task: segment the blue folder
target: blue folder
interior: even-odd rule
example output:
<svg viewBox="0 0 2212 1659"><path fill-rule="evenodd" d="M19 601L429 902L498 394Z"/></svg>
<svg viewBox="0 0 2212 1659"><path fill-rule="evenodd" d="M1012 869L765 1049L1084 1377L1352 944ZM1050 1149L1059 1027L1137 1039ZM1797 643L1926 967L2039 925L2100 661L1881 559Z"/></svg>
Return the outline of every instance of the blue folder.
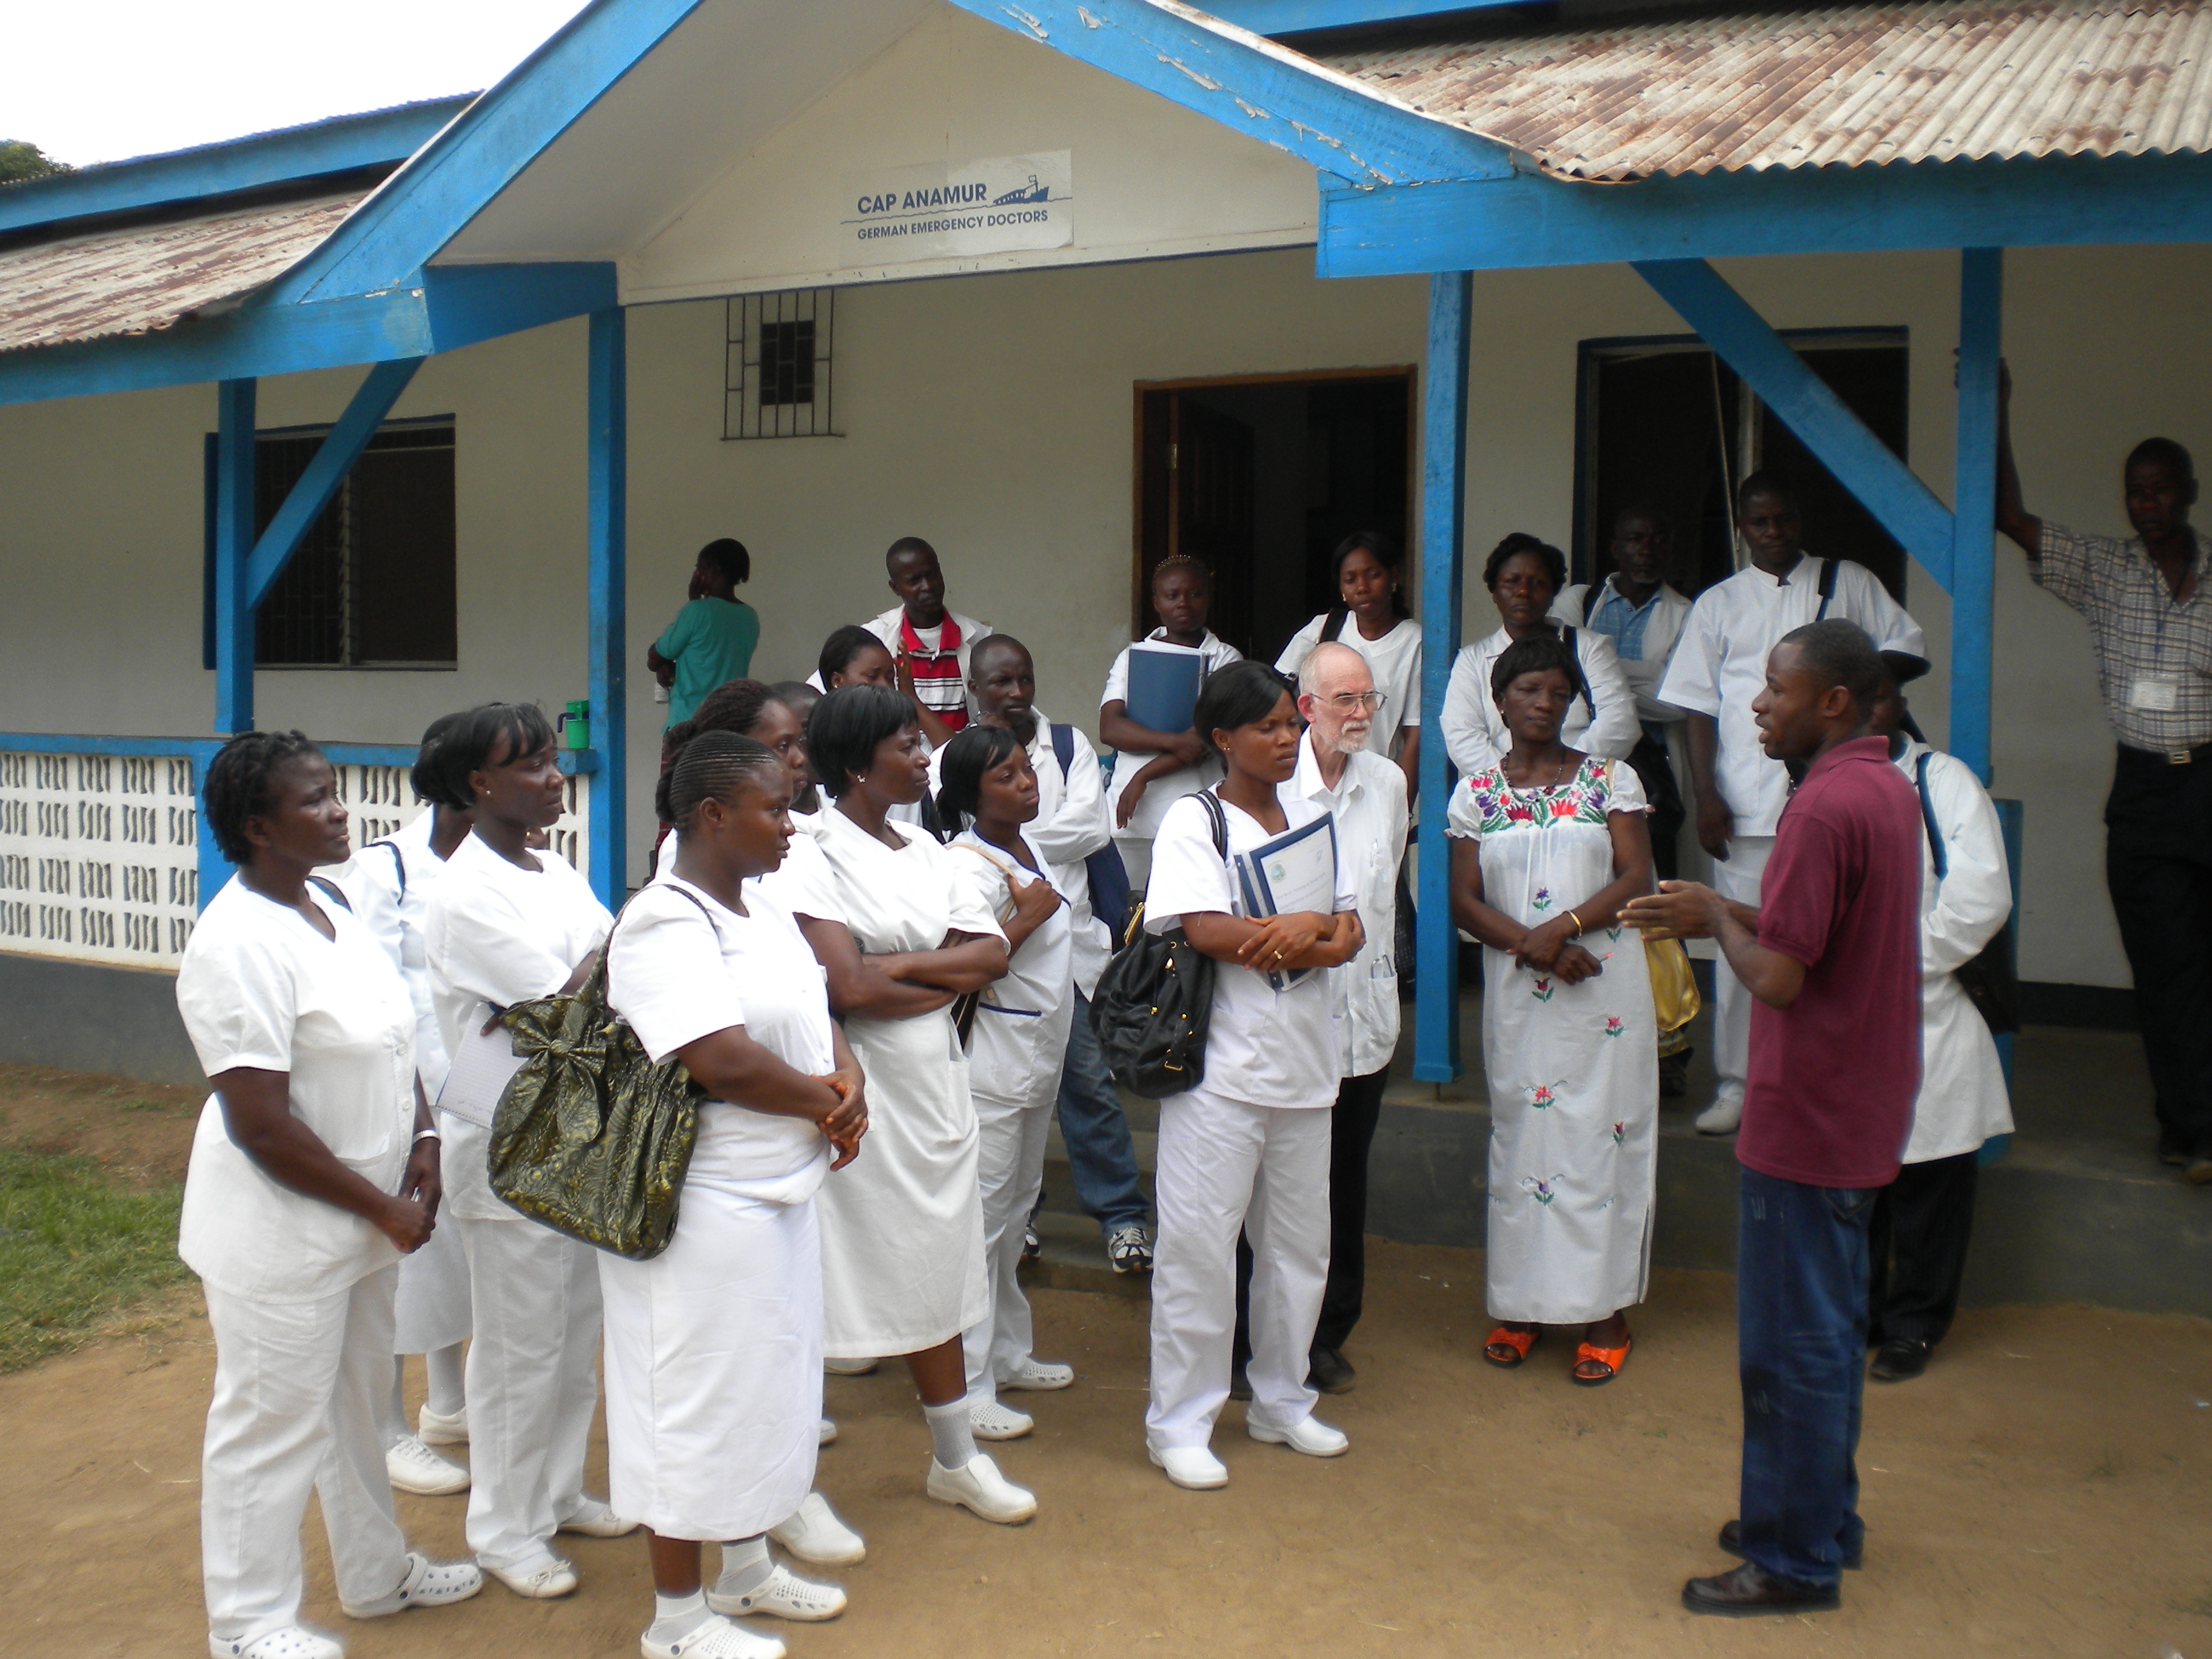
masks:
<svg viewBox="0 0 2212 1659"><path fill-rule="evenodd" d="M1203 677L1204 658L1198 650L1151 641L1134 644L1129 651L1126 714L1136 723L1155 732L1173 734L1190 730L1195 702Z"/></svg>

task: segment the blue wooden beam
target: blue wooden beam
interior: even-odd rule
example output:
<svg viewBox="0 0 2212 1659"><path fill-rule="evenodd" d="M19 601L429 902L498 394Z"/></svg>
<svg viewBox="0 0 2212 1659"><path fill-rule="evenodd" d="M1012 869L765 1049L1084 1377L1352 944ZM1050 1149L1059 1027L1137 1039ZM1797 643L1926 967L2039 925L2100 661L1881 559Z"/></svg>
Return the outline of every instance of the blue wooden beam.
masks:
<svg viewBox="0 0 2212 1659"><path fill-rule="evenodd" d="M1443 272L1431 276L1423 425L1420 607L1423 628L1422 735L1419 768L1416 1012L1413 1076L1424 1081L1447 1082L1460 1075L1457 934L1449 905L1450 847L1444 832L1453 777L1440 721L1451 668L1461 644L1465 508L1465 434L1468 397L1472 283L1469 272Z"/></svg>
<svg viewBox="0 0 2212 1659"><path fill-rule="evenodd" d="M1260 35L1275 37L1305 32L1422 20L1455 13L1528 3L1529 0L1210 0L1196 8Z"/></svg>
<svg viewBox="0 0 2212 1659"><path fill-rule="evenodd" d="M1569 265L1621 261L1938 248L2212 241L2212 154L2148 156L2065 156L1728 172L1597 185L1528 174L1491 181L1440 183L1407 190L1323 188L1318 268L1327 277Z"/></svg>
<svg viewBox="0 0 2212 1659"><path fill-rule="evenodd" d="M1381 98L1345 77L1236 28L1139 0L951 0L961 9L1164 97L1355 184L1407 185L1442 179L1503 177L1510 169L1505 148Z"/></svg>
<svg viewBox="0 0 2212 1659"><path fill-rule="evenodd" d="M1751 387L1829 471L1940 584L1948 589L1951 583L1953 528L1950 514L1902 460L1890 451L1719 274L1703 260L1637 261L1635 269Z"/></svg>
<svg viewBox="0 0 2212 1659"><path fill-rule="evenodd" d="M154 333L0 354L0 404L353 366L432 355L609 307L617 301L616 267L611 261L429 268L392 292L304 304L252 304L220 319L185 322Z"/></svg>
<svg viewBox="0 0 2212 1659"><path fill-rule="evenodd" d="M1956 460L1954 496L1949 750L1973 769L1986 787L1991 780L1991 714L1994 611L1993 598L1998 382L2002 335L2002 249L1971 248L1961 251Z"/></svg>
<svg viewBox="0 0 2212 1659"><path fill-rule="evenodd" d="M609 909L618 908L627 892L626 819L626 473L627 411L625 313L618 307L592 313L587 349L587 517L588 694L595 746L605 758L589 791L589 881Z"/></svg>
<svg viewBox="0 0 2212 1659"><path fill-rule="evenodd" d="M217 387L216 586L216 699L214 730L226 735L253 728L255 629L246 568L255 535L255 422L257 381L246 378L222 380Z"/></svg>
<svg viewBox="0 0 2212 1659"><path fill-rule="evenodd" d="M418 356L374 365L252 548L246 571L247 605L257 609L294 553L423 361Z"/></svg>

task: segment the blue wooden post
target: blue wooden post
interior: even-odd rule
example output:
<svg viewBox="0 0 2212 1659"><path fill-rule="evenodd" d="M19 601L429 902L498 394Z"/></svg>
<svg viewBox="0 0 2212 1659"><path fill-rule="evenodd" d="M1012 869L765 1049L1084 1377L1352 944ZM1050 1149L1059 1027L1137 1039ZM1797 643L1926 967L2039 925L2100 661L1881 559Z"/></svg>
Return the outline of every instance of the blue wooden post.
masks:
<svg viewBox="0 0 2212 1659"><path fill-rule="evenodd" d="M1997 399L2002 325L2002 249L1970 248L1961 251L1955 482L1954 499L1951 597L1953 607L1949 751L1972 768L1985 786L1990 781L1994 555Z"/></svg>
<svg viewBox="0 0 2212 1659"><path fill-rule="evenodd" d="M1431 276L1423 431L1420 595L1424 643L1421 744L1419 773L1416 1017L1413 1076L1424 1081L1447 1082L1460 1076L1457 938L1449 908L1449 848L1443 830L1452 776L1441 726L1441 714L1452 664L1460 647L1465 499L1465 450L1472 273L1456 270Z"/></svg>
<svg viewBox="0 0 2212 1659"><path fill-rule="evenodd" d="M214 730L224 735L250 730L254 725L254 624L247 579L248 562L255 538L255 431L257 380L248 378L217 382L218 421L216 490L216 704Z"/></svg>
<svg viewBox="0 0 2212 1659"><path fill-rule="evenodd" d="M626 377L625 313L615 307L591 313L588 342L587 571L589 625L588 690L592 742L603 758L589 785L589 878L592 889L610 908L617 908L627 893L626 822L626 706L624 692L626 610Z"/></svg>

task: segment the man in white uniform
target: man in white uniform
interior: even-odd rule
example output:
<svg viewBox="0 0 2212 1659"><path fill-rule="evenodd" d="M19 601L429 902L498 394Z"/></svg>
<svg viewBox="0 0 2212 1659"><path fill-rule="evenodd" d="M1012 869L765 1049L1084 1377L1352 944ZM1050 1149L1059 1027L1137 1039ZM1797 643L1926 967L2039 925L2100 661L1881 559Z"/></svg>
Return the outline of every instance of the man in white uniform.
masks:
<svg viewBox="0 0 2212 1659"><path fill-rule="evenodd" d="M1802 518L1787 488L1767 473L1746 477L1738 497L1738 527L1752 563L1698 596L1658 690L1658 701L1685 711L1698 839L1715 861L1713 884L1723 898L1754 907L1790 783L1784 763L1766 757L1751 705L1765 684L1767 655L1786 633L1823 617L1848 620L1864 629L1882 654L1925 666L1923 630L1864 567L1850 561L1808 558L1802 547ZM1747 1062L1751 999L1724 959L1716 957L1715 1063L1720 1081L1715 1101L1695 1121L1701 1133L1732 1135L1741 1121Z"/></svg>

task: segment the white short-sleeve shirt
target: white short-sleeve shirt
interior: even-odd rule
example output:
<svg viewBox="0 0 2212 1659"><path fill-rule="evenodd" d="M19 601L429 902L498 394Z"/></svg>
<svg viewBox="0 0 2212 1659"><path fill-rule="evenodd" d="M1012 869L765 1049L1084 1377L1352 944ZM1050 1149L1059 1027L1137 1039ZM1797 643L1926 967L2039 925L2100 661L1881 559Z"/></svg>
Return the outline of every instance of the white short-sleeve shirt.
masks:
<svg viewBox="0 0 2212 1659"><path fill-rule="evenodd" d="M1081 865L1074 866L1074 884L1025 837L1029 852L1042 873L1022 868L1008 854L982 840L970 826L948 843L949 862L972 905L991 908L1003 922L1012 912L1008 872L1024 883L1040 878L1048 881L1066 901L1012 953L1008 973L984 989L976 1009L969 1049L971 1091L985 1099L1029 1107L1050 1107L1056 1098L1073 1008L1073 902L1084 886Z"/></svg>
<svg viewBox="0 0 2212 1659"><path fill-rule="evenodd" d="M1355 651L1367 662L1375 686L1386 698L1382 712L1370 724L1365 747L1386 758L1394 757L1405 729L1419 726L1423 641L1420 623L1410 617L1399 618L1380 640L1364 639L1354 617L1347 617L1336 641ZM1296 677L1307 657L1321 641L1330 612L1315 617L1292 637L1274 664L1279 672Z"/></svg>
<svg viewBox="0 0 2212 1659"><path fill-rule="evenodd" d="M1284 992L1273 989L1266 975L1236 963L1217 960L1202 1092L1245 1103L1277 1108L1317 1108L1333 1105L1349 1053L1345 1018L1327 974L1313 973ZM1186 797L1170 808L1154 842L1145 925L1149 933L1162 933L1194 913L1243 914L1227 865L1215 848L1208 815L1200 802ZM1261 847L1276 835L1237 807L1224 802L1230 855ZM1316 803L1285 792L1279 798L1290 830L1329 815ZM1339 913L1357 908L1357 890L1340 841L1334 909Z"/></svg>
<svg viewBox="0 0 2212 1659"><path fill-rule="evenodd" d="M700 1037L734 1026L796 1070L818 1077L836 1066L824 975L789 912L748 883L744 916L726 908L704 890L672 877L647 886L629 902L612 936L608 961L609 1006L630 1026L657 1065ZM812 1169L814 1180L789 1200L810 1194L827 1168L828 1143L811 1121L746 1109L741 1100L702 1109L690 1178L724 1183L780 1182Z"/></svg>
<svg viewBox="0 0 2212 1659"><path fill-rule="evenodd" d="M1139 842L1153 836L1172 802L1218 781L1222 775L1221 762L1210 756L1195 766L1178 769L1151 780L1127 826L1115 829L1116 836ZM1149 751L1130 751L1117 757L1107 788L1106 803L1109 824L1117 822L1120 797L1138 770L1153 757ZM1204 632L1199 649L1202 661L1201 681L1231 663L1243 659L1242 653L1209 631ZM1130 648L1123 647L1110 667L1101 698L1101 706L1127 699ZM1165 641L1167 631L1160 627L1146 636L1149 641Z"/></svg>
<svg viewBox="0 0 2212 1659"><path fill-rule="evenodd" d="M415 1113L414 1005L401 975L367 927L343 906L313 891L337 936L327 939L299 912L256 893L234 875L214 897L197 924L177 975L177 1002L203 1069L210 1077L237 1067L287 1073L290 1110L343 1163L385 1192L396 1192L410 1152ZM229 1139L219 1094L204 1103L191 1150L182 1209L179 1253L204 1281L232 1294L270 1303L304 1303L332 1294L397 1261L397 1251L368 1220L277 1183Z"/></svg>
<svg viewBox="0 0 2212 1659"><path fill-rule="evenodd" d="M449 859L424 915L425 953L441 1031L449 1053L455 1053L471 1021L481 1025L486 1003L502 1008L554 993L567 981L576 966L605 940L611 918L582 876L555 853L538 852L536 872L512 864L472 832Z"/></svg>

